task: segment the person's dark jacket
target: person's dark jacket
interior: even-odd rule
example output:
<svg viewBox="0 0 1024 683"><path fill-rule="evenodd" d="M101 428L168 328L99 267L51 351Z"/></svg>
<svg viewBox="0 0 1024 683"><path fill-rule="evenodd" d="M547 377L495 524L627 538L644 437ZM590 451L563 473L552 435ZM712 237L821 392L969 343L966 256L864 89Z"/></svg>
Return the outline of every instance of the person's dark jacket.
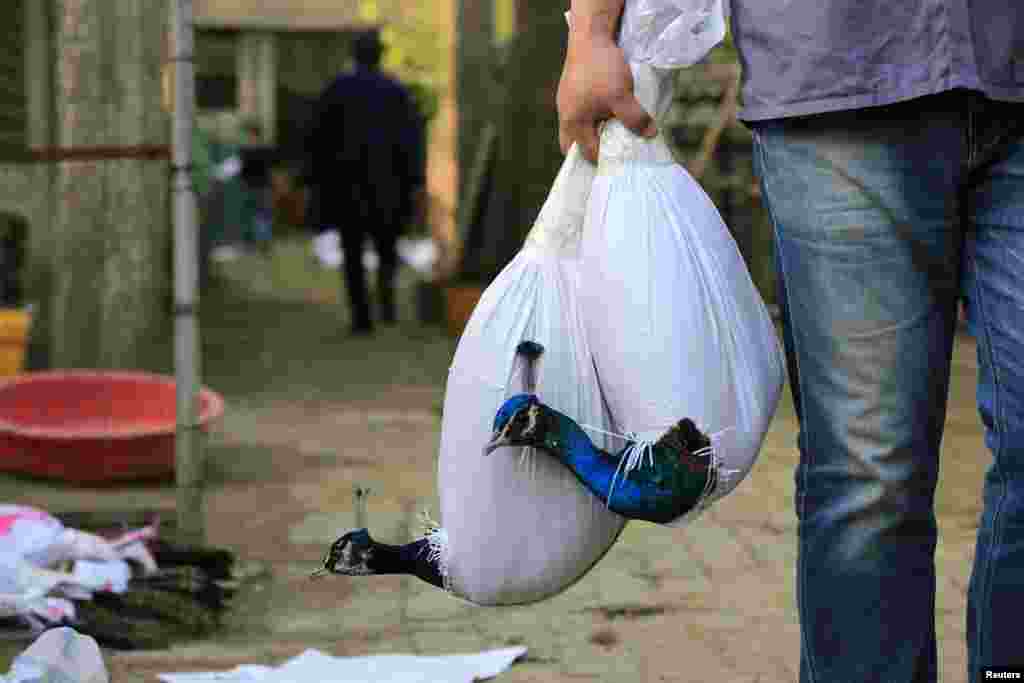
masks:
<svg viewBox="0 0 1024 683"><path fill-rule="evenodd" d="M317 229L341 225L344 221L360 220L397 229L411 216L413 192L424 185L423 127L420 115L408 90L397 81L376 70L358 68L353 72L340 75L328 86L318 100L306 140L307 160L306 177L317 196Z"/></svg>
<svg viewBox="0 0 1024 683"><path fill-rule="evenodd" d="M266 145L246 145L241 148L240 153L242 163L241 176L243 181L249 188L263 189L271 186L271 170L276 160L276 152L274 148Z"/></svg>

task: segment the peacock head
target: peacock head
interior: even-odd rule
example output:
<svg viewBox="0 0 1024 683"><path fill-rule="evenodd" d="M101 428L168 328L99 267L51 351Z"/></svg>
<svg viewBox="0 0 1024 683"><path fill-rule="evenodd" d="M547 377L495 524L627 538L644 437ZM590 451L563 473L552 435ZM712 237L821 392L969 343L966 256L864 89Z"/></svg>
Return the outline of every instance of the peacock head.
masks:
<svg viewBox="0 0 1024 683"><path fill-rule="evenodd" d="M324 557L321 568L312 574L314 578L320 577L330 573L345 575L363 575L376 573L369 567L369 562L373 556L373 548L374 542L365 528L360 528L346 533L333 543Z"/></svg>
<svg viewBox="0 0 1024 683"><path fill-rule="evenodd" d="M530 394L520 394L511 397L502 405L495 418L491 441L484 447L484 454L488 455L501 446L544 446L552 430L553 422L550 409L540 403L536 395Z"/></svg>

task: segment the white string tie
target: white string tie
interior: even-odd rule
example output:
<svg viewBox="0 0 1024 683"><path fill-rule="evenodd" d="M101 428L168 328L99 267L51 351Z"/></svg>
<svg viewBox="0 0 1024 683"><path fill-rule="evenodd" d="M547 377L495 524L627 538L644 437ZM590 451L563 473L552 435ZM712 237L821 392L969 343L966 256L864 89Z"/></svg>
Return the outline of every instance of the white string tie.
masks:
<svg viewBox="0 0 1024 683"><path fill-rule="evenodd" d="M609 431L582 423L581 427L588 430L619 438L631 442L625 449L614 474L606 502L606 507L610 507L610 502L621 473L623 480L629 477L629 473L637 469L646 462L650 467L654 467L653 449L654 441L640 439L637 433L629 431L624 434Z"/></svg>
<svg viewBox="0 0 1024 683"><path fill-rule="evenodd" d="M432 519L427 511L423 510L420 514L420 521L423 526L427 543L427 562L435 565L443 580L443 587L446 592L452 592L447 550L448 546L448 539L447 532L439 523Z"/></svg>

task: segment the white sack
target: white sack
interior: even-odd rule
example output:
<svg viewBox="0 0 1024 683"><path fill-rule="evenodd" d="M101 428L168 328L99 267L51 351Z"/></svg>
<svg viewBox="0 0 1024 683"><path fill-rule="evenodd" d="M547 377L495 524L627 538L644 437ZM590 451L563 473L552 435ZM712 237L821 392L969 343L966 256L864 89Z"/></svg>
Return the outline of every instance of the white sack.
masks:
<svg viewBox="0 0 1024 683"><path fill-rule="evenodd" d="M448 589L469 601L484 605L529 603L552 596L573 584L610 548L625 523L579 483L570 470L549 455L529 449L507 449L486 458L481 451L489 440L497 410L508 397L525 391L515 350L523 339L542 344L536 392L543 402L584 424L606 429L607 423L578 306L579 232L594 169L573 147L565 161L525 246L484 292L458 344L446 387L438 475L443 532L434 535ZM605 441L595 433L595 443L602 447Z"/></svg>
<svg viewBox="0 0 1024 683"><path fill-rule="evenodd" d="M673 158L663 137L645 141L614 120L602 130L599 161L584 227L582 266L581 305L604 396L618 431L635 432L640 439L655 441L680 419L687 417L712 438L718 470L717 486L694 510L669 524L680 525L735 488L752 467L778 403L783 380L783 360L774 326L734 241L716 209L698 183ZM656 117L666 111L672 97L672 73L632 61L635 93L646 109Z"/></svg>
<svg viewBox="0 0 1024 683"><path fill-rule="evenodd" d="M515 367L515 347L525 339L543 344L537 392L541 401L588 427L610 428L601 390L615 398L612 408L619 432L642 429L650 420L667 426L689 415L707 426L734 425L738 443L758 442L777 399L781 375L774 333L766 333L763 303L748 301L751 292L740 290L735 310L725 314L731 294L699 297L665 311L673 322L647 331L633 329L637 321L651 317L650 297L633 308L632 291L640 282L663 297L697 296L705 284L750 287L745 269L733 259L711 267L716 279L689 279L685 290L666 292L680 278L651 281L647 267L661 271L683 264L679 230L642 225L688 209L690 199L662 197L666 193L692 194L694 188L677 183L660 189L644 187L644 181L660 182L640 158L635 170L630 155L631 140L616 154L616 138L606 133L602 145L605 174L618 164L630 183L610 186L607 178L596 201L590 198L595 169L572 147L524 248L485 291L459 343L446 390L438 478L443 529L432 535L450 591L477 604L518 604L540 600L564 590L588 571L611 547L625 522L579 483L569 469L550 456L527 449L481 458L480 451L489 438L496 412L506 398L524 390ZM686 66L698 60L724 36L721 0L627 0L620 38L628 59L668 67ZM748 362L756 367L739 377L699 365L712 357L695 351L724 343L731 359L747 348L750 325L766 348L754 351ZM599 224L613 192L621 220L658 236L657 241L620 232L614 245ZM679 332L707 302L716 308L700 320L717 327L694 346ZM764 380L753 392L768 405L749 406L728 398ZM597 234L581 254L580 233L585 213ZM614 452L624 443L588 430L596 446ZM637 253L640 245L666 249L665 258L643 260ZM729 256L711 236L708 259ZM628 254L615 272L609 258L617 247ZM720 437L715 437L731 467L740 465ZM671 163L667 148L659 141L660 163ZM668 90L658 93L651 82L649 94L668 102ZM597 359L601 370L601 387L593 367ZM740 328L734 333L721 329L734 324ZM721 404L736 410L709 410ZM643 211L639 222L628 214ZM625 405L640 396L639 406ZM702 333L707 325L686 332Z"/></svg>

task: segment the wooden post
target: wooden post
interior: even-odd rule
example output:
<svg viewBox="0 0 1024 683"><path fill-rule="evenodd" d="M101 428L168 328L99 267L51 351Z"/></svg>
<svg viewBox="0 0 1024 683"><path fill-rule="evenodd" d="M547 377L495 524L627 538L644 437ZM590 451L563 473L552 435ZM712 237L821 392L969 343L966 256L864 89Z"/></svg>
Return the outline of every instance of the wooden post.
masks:
<svg viewBox="0 0 1024 683"><path fill-rule="evenodd" d="M28 233L28 248L25 275L25 292L30 294L35 310L33 316L31 337L26 356L26 370L46 369L51 364L51 320L53 313L53 296L54 274L60 265L56 258L57 238L54 229L56 168L54 164L36 164L33 170L35 191L42 195ZM27 142L30 150L52 146L56 143L55 100L54 77L55 73L54 26L55 9L52 0L38 0L34 2L23 2L26 31L25 49L26 101L28 112Z"/></svg>
<svg viewBox="0 0 1024 683"><path fill-rule="evenodd" d="M167 352L158 342L167 337L172 313L166 299L170 291L168 164L167 156L143 158L130 150L167 147L168 117L161 107L160 69L164 56L168 0L140 0L114 3L107 0L64 0L55 3L55 72L54 87L56 120L53 144L60 150L122 150L125 154L65 155L56 163L53 224L54 246L50 328L51 364L57 368L85 368L166 369L169 358L155 354Z"/></svg>

